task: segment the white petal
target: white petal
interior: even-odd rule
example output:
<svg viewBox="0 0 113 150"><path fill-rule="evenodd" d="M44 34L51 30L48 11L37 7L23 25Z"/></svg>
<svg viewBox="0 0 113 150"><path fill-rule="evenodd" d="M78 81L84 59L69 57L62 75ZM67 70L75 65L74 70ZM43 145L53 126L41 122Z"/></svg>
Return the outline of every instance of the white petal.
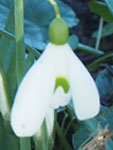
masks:
<svg viewBox="0 0 113 150"><path fill-rule="evenodd" d="M67 105L69 102L71 98L71 92L70 91L67 93L65 93L62 87L58 87L55 92L53 96L53 107L56 109L60 107L61 105L62 107Z"/></svg>
<svg viewBox="0 0 113 150"><path fill-rule="evenodd" d="M100 106L99 97L99 96L96 85L88 71L87 71L85 67L82 63L72 51L70 47L68 45L68 52L69 66L70 77L69 77L71 89L72 90L73 104L74 102L75 111L77 115L78 119L83 120L88 119L92 117L93 117L98 114Z"/></svg>
<svg viewBox="0 0 113 150"><path fill-rule="evenodd" d="M40 58L31 68L28 72L23 79L22 83L20 85L16 95L12 110L11 115L11 125L16 135L21 137L30 136L34 135L40 128L47 111L51 103L51 98L53 93L54 87L54 81L53 68L51 60L51 55L53 54L52 49L48 48L50 46L48 45L44 53Z"/></svg>
<svg viewBox="0 0 113 150"><path fill-rule="evenodd" d="M54 67L55 77L57 78L59 77L63 77L68 80L68 76L67 61L67 51L66 53L67 44L61 45L57 45L51 44L51 47L54 51ZM64 91L62 87L58 87L55 92L53 96L53 101L52 105L54 109L55 107L55 109L61 106L64 106L68 104L71 97L71 95L70 90L68 93L64 93Z"/></svg>
<svg viewBox="0 0 113 150"><path fill-rule="evenodd" d="M54 55L53 53L52 56L54 64L54 70L56 77L56 78L60 76L67 78L68 78L68 72L67 67L66 54L67 56L65 49L67 48L65 48L67 44L63 45L57 45L51 44L48 46L52 48L50 49L54 49L53 50Z"/></svg>

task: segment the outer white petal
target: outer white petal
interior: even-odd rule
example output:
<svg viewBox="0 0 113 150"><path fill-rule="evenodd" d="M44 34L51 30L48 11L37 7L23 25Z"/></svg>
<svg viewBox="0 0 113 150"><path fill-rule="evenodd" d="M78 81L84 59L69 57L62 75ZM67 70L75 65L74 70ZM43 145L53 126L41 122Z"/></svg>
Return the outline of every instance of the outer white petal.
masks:
<svg viewBox="0 0 113 150"><path fill-rule="evenodd" d="M46 49L45 51L40 58L31 68L25 76L22 82L21 83L16 95L12 110L11 115L11 125L16 135L21 137L30 136L34 135L40 128L47 111L51 103L51 98L53 93L54 87L54 74L52 70L53 70L53 65L51 61L52 60L53 50L49 44Z"/></svg>
<svg viewBox="0 0 113 150"><path fill-rule="evenodd" d="M64 106L68 104L71 98L71 94L70 89L68 93L65 93L62 87L61 86L57 88L53 96L53 107L56 109L61 106L63 107Z"/></svg>
<svg viewBox="0 0 113 150"><path fill-rule="evenodd" d="M88 71L87 71L85 67L82 63L72 51L69 45L67 43L68 58L70 77L69 77L72 93L73 101L75 109L78 119L83 120L88 119L92 117L93 117L98 114L100 106L99 97L99 96L96 85Z"/></svg>

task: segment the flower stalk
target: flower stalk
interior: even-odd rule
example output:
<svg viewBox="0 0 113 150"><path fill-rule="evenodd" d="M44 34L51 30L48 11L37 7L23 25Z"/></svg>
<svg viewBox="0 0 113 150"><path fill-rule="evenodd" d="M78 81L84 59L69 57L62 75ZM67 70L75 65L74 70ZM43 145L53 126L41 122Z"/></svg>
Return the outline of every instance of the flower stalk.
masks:
<svg viewBox="0 0 113 150"><path fill-rule="evenodd" d="M53 6L56 16L56 18L61 18L61 17L58 5L57 4L55 1L56 0L48 0L49 3Z"/></svg>

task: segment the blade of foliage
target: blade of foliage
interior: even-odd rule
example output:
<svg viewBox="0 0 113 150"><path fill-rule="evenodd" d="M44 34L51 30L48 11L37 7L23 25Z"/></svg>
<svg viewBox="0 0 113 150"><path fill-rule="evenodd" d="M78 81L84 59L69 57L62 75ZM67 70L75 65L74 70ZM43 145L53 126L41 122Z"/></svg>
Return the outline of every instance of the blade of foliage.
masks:
<svg viewBox="0 0 113 150"><path fill-rule="evenodd" d="M108 7L113 17L113 1L111 0L104 0Z"/></svg>
<svg viewBox="0 0 113 150"><path fill-rule="evenodd" d="M13 132L12 134L10 130L10 134L8 130L7 131L5 125L4 127L4 122L0 114L0 149L3 150L19 150L19 146L18 139L14 134L13 136Z"/></svg>
<svg viewBox="0 0 113 150"><path fill-rule="evenodd" d="M13 100L16 87L16 77L15 72L16 68L15 63L16 61L14 57L15 49L15 44L14 40L11 39L6 37L6 35L2 34L2 36L0 42L0 57L1 63L3 66L6 73L6 76L8 87L11 87L7 89L9 89L9 93L11 98L11 102L9 103L12 103L12 99ZM8 17L7 21L6 22L5 31L9 33L14 34L14 6L12 3L11 7Z"/></svg>
<svg viewBox="0 0 113 150"><path fill-rule="evenodd" d="M21 0L15 0L14 2L15 10L14 8L15 16L15 35L16 47L15 45L16 51L16 71L17 81L17 85L19 85L20 81L21 81L24 74L25 68L24 69L25 65L24 58L25 53L24 40L24 22L23 7L23 1Z"/></svg>
<svg viewBox="0 0 113 150"><path fill-rule="evenodd" d="M113 17L110 12L108 8L105 3L98 1L93 1L95 0L89 2L89 7L92 12L102 17L105 21L110 22L112 22L113 21Z"/></svg>
<svg viewBox="0 0 113 150"><path fill-rule="evenodd" d="M1 29L0 30L0 35L6 37L6 38L14 41L15 40L15 36L9 32L5 30ZM35 57L37 58L41 55L40 54L38 51L26 44L25 45L25 49L29 52Z"/></svg>
<svg viewBox="0 0 113 150"><path fill-rule="evenodd" d="M113 22L107 24L103 27L102 32L101 38L102 36L102 38L113 34ZM92 37L97 38L98 32L99 31L95 31L92 35Z"/></svg>
<svg viewBox="0 0 113 150"><path fill-rule="evenodd" d="M1 63L3 66L5 70L5 72L7 72L11 59L14 49L14 41L11 40L6 38L3 36L2 35L0 42L0 59ZM6 30L11 33L15 32L13 31L14 29L14 18L13 14L14 8L13 10L13 6L12 4L9 14L8 19L6 23L5 30Z"/></svg>
<svg viewBox="0 0 113 150"><path fill-rule="evenodd" d="M83 145L82 144L90 135L89 130L85 128L87 127L84 126L84 124L80 124L79 127L79 128L75 134L73 134L72 139L73 148L76 149L77 149L81 146L79 145ZM83 135L85 136L80 136Z"/></svg>
<svg viewBox="0 0 113 150"><path fill-rule="evenodd" d="M67 140L64 134L57 121L55 123L55 127L56 133L59 139L63 149L66 150L72 150L72 149L69 142Z"/></svg>

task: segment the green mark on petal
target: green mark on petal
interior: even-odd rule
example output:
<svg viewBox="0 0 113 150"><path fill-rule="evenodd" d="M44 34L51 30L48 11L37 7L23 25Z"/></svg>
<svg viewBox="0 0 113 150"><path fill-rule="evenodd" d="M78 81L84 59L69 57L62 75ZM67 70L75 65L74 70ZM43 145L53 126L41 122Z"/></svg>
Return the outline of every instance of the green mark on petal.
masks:
<svg viewBox="0 0 113 150"><path fill-rule="evenodd" d="M58 87L61 86L66 94L67 92L68 94L69 88L69 84L66 78L64 77L58 77L57 76L56 81L54 92L55 92Z"/></svg>

